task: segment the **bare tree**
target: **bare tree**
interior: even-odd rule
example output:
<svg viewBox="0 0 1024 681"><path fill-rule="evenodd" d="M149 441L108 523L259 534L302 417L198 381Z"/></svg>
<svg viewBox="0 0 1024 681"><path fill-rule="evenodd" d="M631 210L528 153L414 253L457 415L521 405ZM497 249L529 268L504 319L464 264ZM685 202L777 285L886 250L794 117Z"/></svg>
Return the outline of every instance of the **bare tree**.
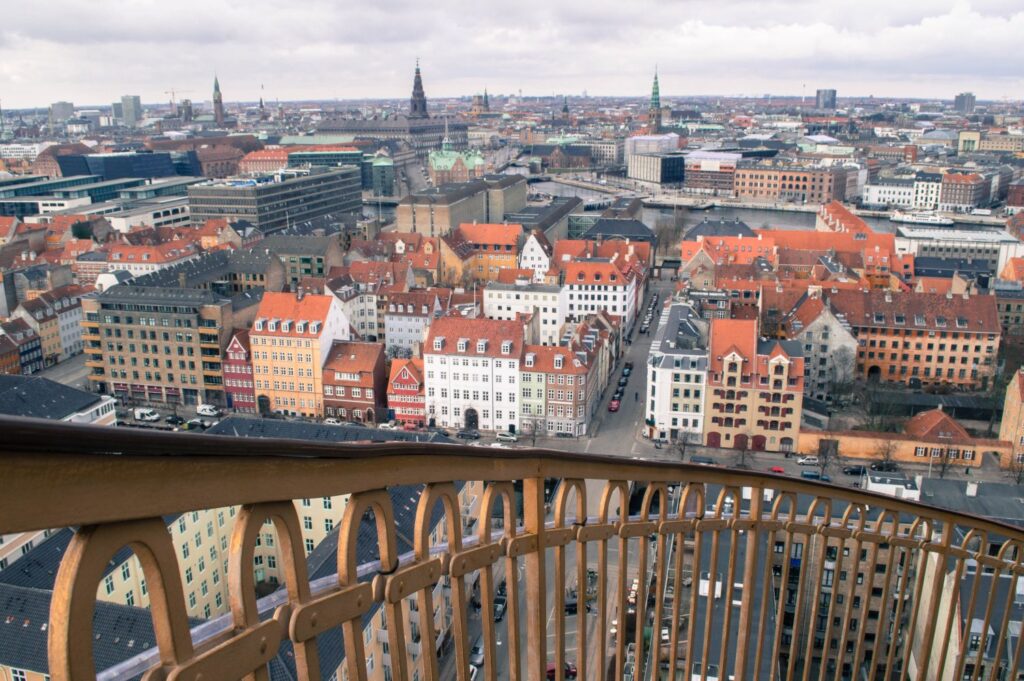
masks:
<svg viewBox="0 0 1024 681"><path fill-rule="evenodd" d="M838 440L830 438L819 440L818 462L817 466L819 470L819 474L824 476L827 470L831 467L838 457Z"/></svg>
<svg viewBox="0 0 1024 681"><path fill-rule="evenodd" d="M991 438L995 431L996 423L998 422L997 415L1004 401L1006 389L1012 375L1005 372L994 375L986 392L986 398L989 403L990 413L990 417L986 431L986 435Z"/></svg>
<svg viewBox="0 0 1024 681"><path fill-rule="evenodd" d="M751 445L750 447L751 438L749 434L746 434L742 441L742 446L736 448L736 453L734 461L734 467L742 469L748 468L748 461L752 454Z"/></svg>
<svg viewBox="0 0 1024 681"><path fill-rule="evenodd" d="M878 461L883 462L887 464L893 462L898 446L896 441L884 436L879 442L875 449L875 455Z"/></svg>
<svg viewBox="0 0 1024 681"><path fill-rule="evenodd" d="M863 429L878 432L898 432L902 421L896 411L895 402L885 398L885 391L876 383L868 381L859 392L861 410L863 414Z"/></svg>
<svg viewBox="0 0 1024 681"><path fill-rule="evenodd" d="M834 352L829 359L829 370L828 391L834 405L842 407L847 403L855 387L854 372L854 351L846 346Z"/></svg>
<svg viewBox="0 0 1024 681"><path fill-rule="evenodd" d="M683 430L673 443L673 447L678 456L680 461L685 461L686 455L690 445L688 431Z"/></svg>
<svg viewBox="0 0 1024 681"><path fill-rule="evenodd" d="M1009 462L1008 471L1017 484L1024 484L1024 455L1015 451L1011 453L1011 458Z"/></svg>
<svg viewBox="0 0 1024 681"><path fill-rule="evenodd" d="M952 465L953 461L949 455L949 450L946 448L942 448L940 456L936 457L932 456L931 459L932 463L930 467L934 467L937 471L940 479L944 479L946 475L949 471Z"/></svg>

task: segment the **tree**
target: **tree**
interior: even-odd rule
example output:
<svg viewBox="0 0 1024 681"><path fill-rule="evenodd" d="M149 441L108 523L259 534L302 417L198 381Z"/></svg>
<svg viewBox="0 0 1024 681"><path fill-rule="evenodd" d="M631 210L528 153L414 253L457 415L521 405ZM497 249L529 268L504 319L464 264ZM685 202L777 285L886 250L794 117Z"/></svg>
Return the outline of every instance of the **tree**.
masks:
<svg viewBox="0 0 1024 681"><path fill-rule="evenodd" d="M685 461L686 454L689 448L689 432L684 429L676 439L673 446L681 461Z"/></svg>
<svg viewBox="0 0 1024 681"><path fill-rule="evenodd" d="M828 394L835 406L844 406L853 392L855 386L854 373L854 351L848 347L842 347L833 353L829 359L829 365Z"/></svg>
<svg viewBox="0 0 1024 681"><path fill-rule="evenodd" d="M742 440L742 446L736 448L736 453L734 461L734 467L742 469L748 468L748 460L752 453L750 444L751 442L751 438L749 434L745 434Z"/></svg>
<svg viewBox="0 0 1024 681"><path fill-rule="evenodd" d="M896 411L896 403L886 398L885 392L876 382L868 381L860 392L860 405L863 412L863 421L862 425L864 429L877 432L899 432L901 421Z"/></svg>
<svg viewBox="0 0 1024 681"><path fill-rule="evenodd" d="M948 473L952 465L952 460L949 455L949 450L946 448L942 448L940 456L937 457L931 456L930 461L929 470L930 472L934 466L936 468L940 479L944 479L946 474Z"/></svg>
<svg viewBox="0 0 1024 681"><path fill-rule="evenodd" d="M997 415L1004 401L1006 389L1013 374L997 373L993 376L987 391L986 398L989 404L990 412L990 418L987 427L986 436L991 438L995 431L995 424L998 422Z"/></svg>
<svg viewBox="0 0 1024 681"><path fill-rule="evenodd" d="M817 466L819 470L819 474L824 476L827 471L838 457L838 440L830 438L819 440L818 462Z"/></svg>
<svg viewBox="0 0 1024 681"><path fill-rule="evenodd" d="M894 459L898 446L896 441L888 437L884 437L879 440L874 452L878 461L886 463L891 463Z"/></svg>
<svg viewBox="0 0 1024 681"><path fill-rule="evenodd" d="M1024 454L1015 451L1011 453L1011 458L1009 462L1008 471L1015 482L1019 485L1024 483Z"/></svg>
<svg viewBox="0 0 1024 681"><path fill-rule="evenodd" d="M72 236L76 239L91 239L93 236L92 224L87 221L80 221L73 224L71 227Z"/></svg>

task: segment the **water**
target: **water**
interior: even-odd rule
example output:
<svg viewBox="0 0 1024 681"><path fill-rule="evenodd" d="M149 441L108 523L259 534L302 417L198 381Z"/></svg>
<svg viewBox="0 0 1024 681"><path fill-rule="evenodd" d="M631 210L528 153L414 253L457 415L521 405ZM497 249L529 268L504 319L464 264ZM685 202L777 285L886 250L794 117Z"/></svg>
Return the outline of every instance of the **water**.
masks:
<svg viewBox="0 0 1024 681"><path fill-rule="evenodd" d="M688 228L701 222L706 218L710 221L724 220L728 221L739 220L754 229L814 230L816 214L756 209L730 206L712 208L708 210L679 209L685 213L684 225ZM609 195L600 192L552 182L542 182L529 185L531 190L556 196L571 196L583 199L605 198ZM649 208L645 207L642 212L641 220L649 226L655 227L659 217L672 215L673 211L669 208ZM865 222L876 232L891 233L895 231L895 224L884 218L864 217Z"/></svg>

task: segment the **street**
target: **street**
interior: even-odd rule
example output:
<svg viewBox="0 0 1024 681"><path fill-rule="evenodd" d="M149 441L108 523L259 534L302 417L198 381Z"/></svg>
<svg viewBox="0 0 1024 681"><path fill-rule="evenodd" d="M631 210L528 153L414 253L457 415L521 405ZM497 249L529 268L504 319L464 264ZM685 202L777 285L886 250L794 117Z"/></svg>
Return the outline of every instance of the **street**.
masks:
<svg viewBox="0 0 1024 681"><path fill-rule="evenodd" d="M85 364L86 355L81 353L65 361L45 369L37 375L59 383L88 391L87 378L88 369Z"/></svg>

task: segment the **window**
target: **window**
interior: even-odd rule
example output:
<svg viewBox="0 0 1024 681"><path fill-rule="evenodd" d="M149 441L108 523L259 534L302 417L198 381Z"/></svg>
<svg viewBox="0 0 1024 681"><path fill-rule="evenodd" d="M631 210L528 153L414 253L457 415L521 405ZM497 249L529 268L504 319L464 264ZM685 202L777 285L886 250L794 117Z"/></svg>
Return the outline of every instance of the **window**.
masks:
<svg viewBox="0 0 1024 681"><path fill-rule="evenodd" d="M112 594L114 590L114 583L112 575L107 575L104 580L106 594Z"/></svg>
<svg viewBox="0 0 1024 681"><path fill-rule="evenodd" d="M127 562L122 564L121 571L122 580L127 581L130 577L130 567Z"/></svg>

